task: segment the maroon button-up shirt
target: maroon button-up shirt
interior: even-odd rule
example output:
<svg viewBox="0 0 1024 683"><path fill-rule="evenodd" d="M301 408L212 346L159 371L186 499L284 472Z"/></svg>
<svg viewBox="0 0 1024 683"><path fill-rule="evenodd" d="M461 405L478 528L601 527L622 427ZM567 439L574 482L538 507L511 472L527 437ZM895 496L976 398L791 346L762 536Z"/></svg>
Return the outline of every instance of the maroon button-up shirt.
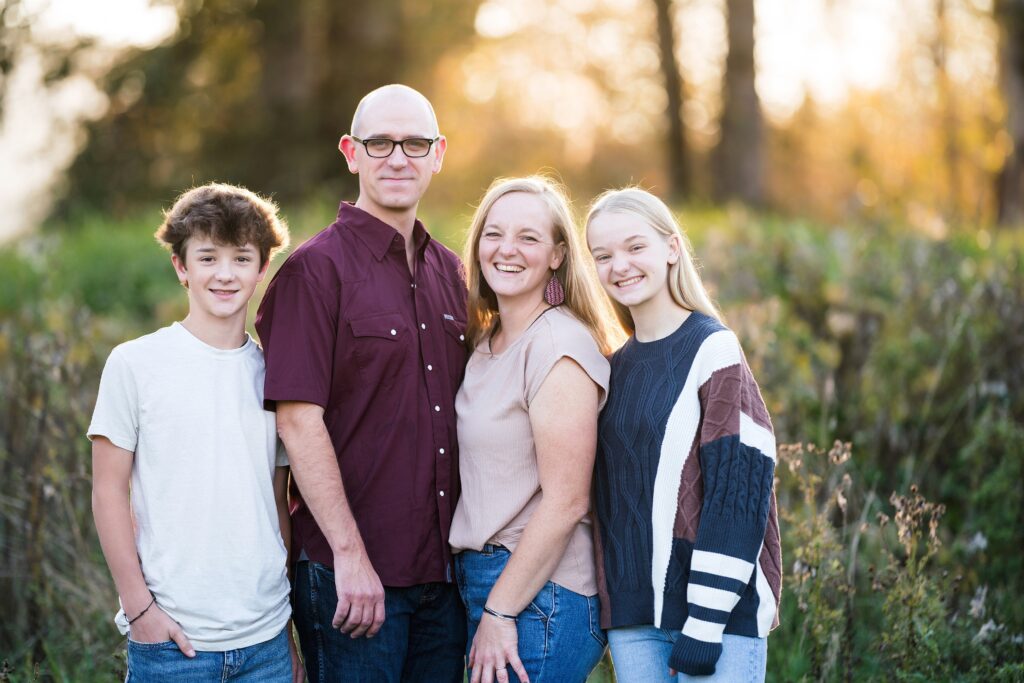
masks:
<svg viewBox="0 0 1024 683"><path fill-rule="evenodd" d="M459 491L456 421L453 402L465 367L466 290L458 257L430 236L418 220L414 225L415 273L409 271L403 237L391 227L350 204L342 203L337 221L294 250L270 283L255 321L266 359L266 401L303 401L322 406L348 500L374 568L385 586L400 587L452 579L448 535ZM308 559L333 566L333 552L293 483L292 490L293 546Z"/></svg>

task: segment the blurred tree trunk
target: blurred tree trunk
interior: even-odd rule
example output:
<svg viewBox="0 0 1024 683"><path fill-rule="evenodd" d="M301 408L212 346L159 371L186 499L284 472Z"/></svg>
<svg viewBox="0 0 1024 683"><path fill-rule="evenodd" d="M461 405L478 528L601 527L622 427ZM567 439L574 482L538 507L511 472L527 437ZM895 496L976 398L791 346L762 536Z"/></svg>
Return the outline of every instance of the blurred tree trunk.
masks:
<svg viewBox="0 0 1024 683"><path fill-rule="evenodd" d="M945 196L943 212L949 219L966 209L967 203L963 195L961 181L961 157L958 140L958 119L955 94L948 71L949 33L947 10L948 0L936 0L935 8L936 16L936 32L931 46L932 56L936 71L939 103L940 128L942 132L947 191L941 194Z"/></svg>
<svg viewBox="0 0 1024 683"><path fill-rule="evenodd" d="M762 115L755 87L754 30L755 19L754 0L726 0L728 48L722 95L723 107L720 125L721 137L713 153L714 175L714 193L717 199L739 199L750 204L761 204L763 197L762 161L763 124Z"/></svg>
<svg viewBox="0 0 1024 683"><path fill-rule="evenodd" d="M1006 129L1011 139L1012 149L1005 161L1004 166L997 177L996 195L997 203L997 222L1002 225L1024 225L1024 0L997 0L994 9L999 28L999 52L1000 80L1007 111Z"/></svg>
<svg viewBox="0 0 1024 683"><path fill-rule="evenodd" d="M691 188L691 182L687 163L688 151L682 114L683 96L683 79L676 60L675 35L671 0L654 0L657 13L657 28L661 70L664 78L667 98L667 109L668 137L666 150L670 184L669 193L673 199L680 199L689 195Z"/></svg>
<svg viewBox="0 0 1024 683"><path fill-rule="evenodd" d="M142 202L166 202L185 187L213 180L238 183L286 199L302 198L320 189L351 194L357 181L347 173L336 143L347 131L357 101L374 87L404 81L430 95L433 67L446 51L474 38L473 20L478 0L436 0L426 9L411 0L352 0L343 4L332 0L192 0L183 6L180 33L170 44L141 53L110 75L106 88L114 101L110 114L92 128L89 143L70 171L68 208L83 205L114 212ZM121 104L121 92L135 90L132 101Z"/></svg>

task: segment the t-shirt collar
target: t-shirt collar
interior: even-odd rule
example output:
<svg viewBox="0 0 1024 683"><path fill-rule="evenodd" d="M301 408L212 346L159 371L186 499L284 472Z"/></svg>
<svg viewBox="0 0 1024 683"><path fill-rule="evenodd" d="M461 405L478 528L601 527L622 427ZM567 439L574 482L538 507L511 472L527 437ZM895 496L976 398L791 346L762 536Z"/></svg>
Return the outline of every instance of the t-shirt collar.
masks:
<svg viewBox="0 0 1024 683"><path fill-rule="evenodd" d="M402 237L399 232L389 225L351 203L344 201L340 204L338 214L338 223L350 227L353 231L367 246L378 261L382 260L392 245L401 241ZM413 237L417 254L422 254L431 238L420 220L416 219L414 224Z"/></svg>

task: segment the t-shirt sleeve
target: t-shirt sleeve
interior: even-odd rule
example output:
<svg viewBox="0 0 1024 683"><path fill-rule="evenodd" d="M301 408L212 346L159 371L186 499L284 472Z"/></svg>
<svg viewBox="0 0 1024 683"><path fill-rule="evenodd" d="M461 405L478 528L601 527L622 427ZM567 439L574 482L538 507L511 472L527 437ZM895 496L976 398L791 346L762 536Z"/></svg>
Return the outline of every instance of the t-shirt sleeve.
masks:
<svg viewBox="0 0 1024 683"><path fill-rule="evenodd" d="M137 445L139 424L138 417L138 390L131 368L120 347L113 349L106 363L102 374L96 403L87 435L90 440L97 436L107 437L115 446L134 453Z"/></svg>
<svg viewBox="0 0 1024 683"><path fill-rule="evenodd" d="M330 393L337 330L336 309L326 305L321 292L301 273L279 273L268 289L260 308L256 326L264 352L266 367L264 402L267 409L273 410L277 401L302 401L326 407Z"/></svg>
<svg viewBox="0 0 1024 683"><path fill-rule="evenodd" d="M603 407L606 400L610 374L610 367L608 361L600 352L594 339L582 324L575 321L568 321L566 325L553 324L536 336L531 342L527 350L525 362L525 396L526 406L530 405L554 366L563 358L570 358L579 365L599 388L599 410Z"/></svg>

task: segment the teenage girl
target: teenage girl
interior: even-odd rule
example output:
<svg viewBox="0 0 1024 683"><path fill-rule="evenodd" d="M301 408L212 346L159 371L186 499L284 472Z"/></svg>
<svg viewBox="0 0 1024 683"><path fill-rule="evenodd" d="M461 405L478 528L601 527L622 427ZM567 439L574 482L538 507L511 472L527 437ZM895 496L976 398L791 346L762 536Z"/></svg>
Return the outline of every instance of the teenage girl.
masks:
<svg viewBox="0 0 1024 683"><path fill-rule="evenodd" d="M773 483L776 449L770 418L735 334L723 324L698 275L689 242L664 202L647 192L632 188L607 192L596 199L587 217L587 240L601 281L625 330L633 336L612 356L609 396L599 422L594 501L598 524L596 537L602 622L607 631L617 678L620 683L663 681L764 681L768 633L776 624L781 582L781 554Z"/></svg>

